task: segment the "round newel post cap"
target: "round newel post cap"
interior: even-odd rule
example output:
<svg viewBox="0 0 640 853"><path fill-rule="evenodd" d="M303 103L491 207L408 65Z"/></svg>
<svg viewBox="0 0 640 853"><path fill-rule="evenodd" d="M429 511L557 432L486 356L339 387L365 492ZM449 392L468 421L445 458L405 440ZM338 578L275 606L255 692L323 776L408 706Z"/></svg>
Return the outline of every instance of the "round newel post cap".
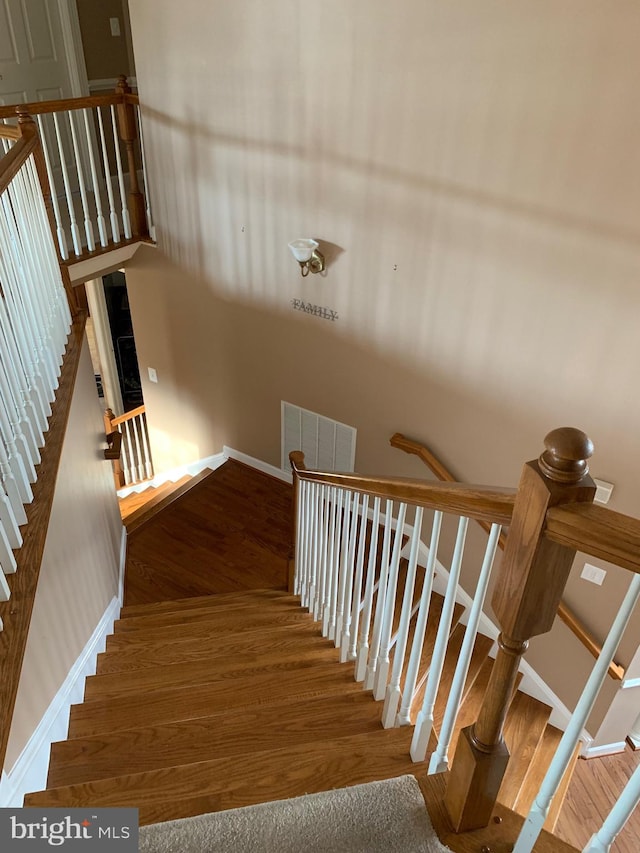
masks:
<svg viewBox="0 0 640 853"><path fill-rule="evenodd" d="M545 448L539 459L539 465L545 476L554 481L565 483L576 483L589 472L588 459L592 456L594 448L592 442L586 434L577 428L567 427L562 427L549 432L544 440Z"/></svg>

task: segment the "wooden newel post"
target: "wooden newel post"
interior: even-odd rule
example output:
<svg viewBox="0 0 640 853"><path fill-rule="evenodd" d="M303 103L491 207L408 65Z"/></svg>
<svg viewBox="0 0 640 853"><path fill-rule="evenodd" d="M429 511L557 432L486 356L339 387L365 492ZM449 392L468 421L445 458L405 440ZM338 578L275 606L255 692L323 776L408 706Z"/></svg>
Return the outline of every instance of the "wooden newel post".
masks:
<svg viewBox="0 0 640 853"><path fill-rule="evenodd" d="M115 487L119 489L125 486L125 478L121 460L120 458L112 460L112 464ZM103 414L103 418L105 430L105 434L108 436L117 430L117 426L114 427L112 422L116 417L111 408L107 408Z"/></svg>
<svg viewBox="0 0 640 853"><path fill-rule="evenodd" d="M504 555L492 603L501 630L498 652L478 720L463 730L459 739L445 794L445 805L455 831L462 832L488 826L510 755L503 739L503 727L513 692L518 668L530 638L547 632L551 629L575 555L575 550L548 541L544 536L546 512L549 507L572 502L592 502L596 488L589 474L587 461L593 452L593 445L585 433L573 428L559 428L545 437L545 450L538 460L526 463L523 469Z"/></svg>
<svg viewBox="0 0 640 853"><path fill-rule="evenodd" d="M129 183L128 204L131 221L132 234L136 237L148 237L149 233L147 224L145 208L145 200L138 183L137 171L134 144L137 137L137 127L134 106L124 98L117 106L118 126L120 138L124 143L126 148L129 176ZM132 93L129 86L125 75L120 75L116 87L116 93L124 96Z"/></svg>
<svg viewBox="0 0 640 853"><path fill-rule="evenodd" d="M300 479L298 474L298 470L305 470L304 455L301 451L292 451L289 455L292 471L293 480L292 505L292 543L289 561L288 562L288 592L294 595L296 563L295 565L297 537L298 501L300 485Z"/></svg>

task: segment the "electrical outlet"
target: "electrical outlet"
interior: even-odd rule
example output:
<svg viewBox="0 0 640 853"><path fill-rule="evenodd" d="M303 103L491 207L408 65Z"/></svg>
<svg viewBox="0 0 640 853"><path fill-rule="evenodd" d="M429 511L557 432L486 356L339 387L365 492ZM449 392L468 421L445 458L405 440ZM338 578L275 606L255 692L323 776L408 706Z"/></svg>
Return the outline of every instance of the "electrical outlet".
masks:
<svg viewBox="0 0 640 853"><path fill-rule="evenodd" d="M589 581L597 585L601 585L606 576L606 570L597 567L586 562L581 573L581 578Z"/></svg>
<svg viewBox="0 0 640 853"><path fill-rule="evenodd" d="M157 383L158 381L157 373L155 369L151 367L148 367L148 372L149 380L152 382Z"/></svg>
<svg viewBox="0 0 640 853"><path fill-rule="evenodd" d="M114 37L119 37L121 34L119 18L115 17L109 18L110 24L111 35Z"/></svg>

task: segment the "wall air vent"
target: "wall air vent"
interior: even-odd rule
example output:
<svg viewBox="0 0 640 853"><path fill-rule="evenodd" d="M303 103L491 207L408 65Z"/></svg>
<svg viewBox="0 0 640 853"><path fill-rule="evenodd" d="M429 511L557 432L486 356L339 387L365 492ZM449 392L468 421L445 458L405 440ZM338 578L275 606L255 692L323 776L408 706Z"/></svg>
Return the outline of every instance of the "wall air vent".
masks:
<svg viewBox="0 0 640 853"><path fill-rule="evenodd" d="M316 470L350 472L354 471L356 436L356 429L344 424L286 402L282 400L282 424L281 428L282 448L281 466L283 471L291 471L288 455L292 450L302 450L305 455L305 463L307 468Z"/></svg>

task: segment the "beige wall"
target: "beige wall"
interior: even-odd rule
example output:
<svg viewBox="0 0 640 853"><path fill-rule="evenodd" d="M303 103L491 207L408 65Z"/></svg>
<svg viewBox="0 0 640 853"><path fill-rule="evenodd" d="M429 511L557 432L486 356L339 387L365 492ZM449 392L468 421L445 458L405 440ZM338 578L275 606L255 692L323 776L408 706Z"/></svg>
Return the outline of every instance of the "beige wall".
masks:
<svg viewBox="0 0 640 853"><path fill-rule="evenodd" d="M131 75L135 74L128 42L130 34L127 0L101 0L97 3L93 0L76 0L88 80L97 80L113 78L121 74ZM121 35L115 37L111 35L110 18L119 18Z"/></svg>
<svg viewBox="0 0 640 853"><path fill-rule="evenodd" d="M7 752L6 768L12 767L89 639L103 614L118 591L118 570L122 526L113 484L110 463L101 458L104 441L102 419L87 345L85 340L64 444L48 532Z"/></svg>
<svg viewBox="0 0 640 853"><path fill-rule="evenodd" d="M279 463L279 400L286 399L358 427L358 470L421 475L421 467L385 445L396 429L428 442L464 480L516 485L522 462L539 454L546 431L569 423L587 430L597 446L592 473L615 484L613 508L636 515L640 512L637 441L640 401L635 389L640 343L635 327L640 307L640 160L633 80L640 67L634 36L640 22L640 8L633 2L489 0L366 2L223 0L213 5L195 0L132 0L130 7L160 249L140 255L127 275L143 383L148 365L158 369L159 385L144 384L156 453L164 466L218 451L224 442L271 462ZM571 702L588 659L560 625L549 639L534 642L528 657ZM600 636L619 605L626 577L612 567L601 589L578 579L583 560L575 568L566 598ZM327 275L302 280L286 244L299 235L322 240L329 260ZM292 297L338 310L336 324L292 311ZM639 616L620 650L623 664L636 652ZM556 668L557 643L568 646L568 664Z"/></svg>

